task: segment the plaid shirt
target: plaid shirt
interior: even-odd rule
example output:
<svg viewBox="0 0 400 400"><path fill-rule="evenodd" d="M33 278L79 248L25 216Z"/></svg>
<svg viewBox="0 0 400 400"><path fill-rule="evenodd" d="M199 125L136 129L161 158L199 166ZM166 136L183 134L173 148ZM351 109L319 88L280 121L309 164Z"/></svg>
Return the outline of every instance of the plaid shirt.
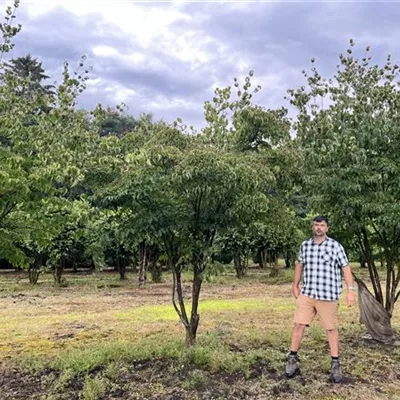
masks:
<svg viewBox="0 0 400 400"><path fill-rule="evenodd" d="M342 268L349 263L343 246L332 238L327 237L321 244L315 244L312 238L303 242L300 248L299 257L299 261L303 266L303 286L301 292L304 295L321 300L333 301L338 299L341 293L342 287Z"/></svg>

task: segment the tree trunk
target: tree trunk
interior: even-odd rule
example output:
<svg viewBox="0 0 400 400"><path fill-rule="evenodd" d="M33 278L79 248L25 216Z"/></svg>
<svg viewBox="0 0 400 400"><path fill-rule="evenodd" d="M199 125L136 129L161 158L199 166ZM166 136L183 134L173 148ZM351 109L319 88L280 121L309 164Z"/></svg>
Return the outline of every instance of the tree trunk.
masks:
<svg viewBox="0 0 400 400"><path fill-rule="evenodd" d="M269 255L270 265L270 275L271 277L275 277L279 275L278 260L278 258L276 252L272 251Z"/></svg>
<svg viewBox="0 0 400 400"><path fill-rule="evenodd" d="M393 315L394 307L396 302L400 296L400 291L396 294L400 281L400 265L396 265L395 261L390 257L388 255L386 262L387 273L386 288L386 299L385 308L388 312L391 317ZM396 266L397 268L397 275L396 272Z"/></svg>
<svg viewBox="0 0 400 400"><path fill-rule="evenodd" d="M391 304L390 315L393 315L393 312L394 306L397 301L400 297L400 290L398 290L398 289L400 282L400 262L399 262L395 264L396 268L397 269L393 271L393 281L391 291L391 297L392 301Z"/></svg>
<svg viewBox="0 0 400 400"><path fill-rule="evenodd" d="M152 282L157 283L161 283L162 281L162 265L156 262L153 263L155 264L150 264L150 268L152 280Z"/></svg>
<svg viewBox="0 0 400 400"><path fill-rule="evenodd" d="M386 292L384 297L377 269L372 256L372 247L370 243L367 229L363 228L358 236L358 242L369 271L370 278L374 292L374 297L370 294L363 282L355 277L359 286L359 296L360 318L361 322L365 323L370 333L374 339L381 341L390 341L393 334L391 326L391 319L393 314L394 306L400 295L400 290L396 295L396 291L400 282L400 269L398 265L398 272L396 275L396 265L391 249L385 246L385 240L381 237L383 252L381 256L381 263L386 269Z"/></svg>
<svg viewBox="0 0 400 400"><path fill-rule="evenodd" d="M234 253L234 265L236 272L236 276L238 279L242 279L243 277L247 275L248 262L248 258L247 254L239 250Z"/></svg>
<svg viewBox="0 0 400 400"><path fill-rule="evenodd" d="M168 235L164 239L164 244L168 258L167 263L173 274L172 301L174 307L181 321L185 328L186 334L186 346L191 346L195 344L198 321L197 317L197 325L195 331L191 327L191 321L189 321L185 306L181 275L182 269L182 265L178 265L179 256L178 251L174 243L170 241ZM199 286L197 277L192 281L198 284L193 283L192 294L192 304L196 298L198 303L198 294L200 291L201 283ZM197 303L194 308L192 305L192 316L194 311L197 315ZM198 293L194 296L195 288L198 289Z"/></svg>
<svg viewBox="0 0 400 400"><path fill-rule="evenodd" d="M62 258L59 263L56 264L53 271L53 275L55 283L60 286L63 282L62 276L64 271L65 264L65 260Z"/></svg>
<svg viewBox="0 0 400 400"><path fill-rule="evenodd" d="M43 264L43 258L41 254L40 254L36 256L34 261L33 264L29 265L28 270L29 282L34 285L37 284L39 276L41 272L41 268Z"/></svg>
<svg viewBox="0 0 400 400"><path fill-rule="evenodd" d="M93 257L91 257L90 260L90 270L93 275L96 271L96 264Z"/></svg>
<svg viewBox="0 0 400 400"><path fill-rule="evenodd" d="M123 260L119 254L118 253L117 259L117 263L118 271L120 276L120 280L126 280L126 263L124 259Z"/></svg>
<svg viewBox="0 0 400 400"><path fill-rule="evenodd" d="M183 292L181 274L181 268L176 266L176 264L172 258L168 261L173 273L173 278L172 301L173 305L179 317L185 328L186 332L186 346L192 346L195 342L195 335L192 334L190 327L190 323L187 314L185 306ZM178 298L178 304L176 301L176 294Z"/></svg>
<svg viewBox="0 0 400 400"><path fill-rule="evenodd" d="M34 264L30 265L28 268L29 283L34 285L37 284L40 273L40 267L39 267Z"/></svg>
<svg viewBox="0 0 400 400"><path fill-rule="evenodd" d="M120 265L119 272L121 282L123 280L127 280L126 273L126 267L125 263L123 263Z"/></svg>
<svg viewBox="0 0 400 400"><path fill-rule="evenodd" d="M198 307L202 281L202 273L204 270L204 255L194 250L192 259L193 271L192 299L192 305L190 319L189 321L185 306L182 286L181 273L182 267L177 267L176 264L177 258L172 259L170 258L169 262L173 270L173 294L172 298L174 307L178 314L182 323L185 327L186 335L185 343L187 347L193 346L196 342L196 338L200 317L198 313ZM176 302L175 297L176 293L178 296L178 305Z"/></svg>
<svg viewBox="0 0 400 400"><path fill-rule="evenodd" d="M139 246L140 251L139 270L139 287L144 287L145 284L147 279L147 268L148 264L147 253L147 247L145 242L141 242Z"/></svg>
<svg viewBox="0 0 400 400"><path fill-rule="evenodd" d="M286 269L290 269L291 267L291 253L290 251L286 251L285 254L285 267Z"/></svg>
<svg viewBox="0 0 400 400"><path fill-rule="evenodd" d="M74 259L73 264L73 268L72 272L74 273L77 273L78 272L77 263Z"/></svg>
<svg viewBox="0 0 400 400"><path fill-rule="evenodd" d="M366 270L367 266L366 261L364 255L362 254L361 253L359 258L360 268L365 268Z"/></svg>
<svg viewBox="0 0 400 400"><path fill-rule="evenodd" d="M162 268L161 264L158 263L159 253L159 249L157 245L153 245L148 247L148 261L149 269L151 274L152 280L155 283L160 283L162 280Z"/></svg>
<svg viewBox="0 0 400 400"><path fill-rule="evenodd" d="M198 311L198 306L201 287L202 283L201 272L199 272L203 269L198 266L194 266L194 273L192 291L192 307L190 320L189 325L190 326L186 326L186 340L185 342L187 347L193 346L196 342L196 338L198 326L200 318Z"/></svg>
<svg viewBox="0 0 400 400"><path fill-rule="evenodd" d="M362 253L363 254L368 267L370 278L373 288L375 297L380 304L384 305L383 295L378 272L376 266L374 262L372 252L372 248L369 239L367 230L364 226L360 232L359 238L359 243Z"/></svg>
<svg viewBox="0 0 400 400"><path fill-rule="evenodd" d="M196 343L196 336L198 324L198 320L194 331L193 329L192 322L190 326L186 327L185 326L186 331L185 346L188 347L194 346Z"/></svg>
<svg viewBox="0 0 400 400"><path fill-rule="evenodd" d="M265 248L261 248L259 251L260 257L260 268L265 269L267 266L267 252Z"/></svg>

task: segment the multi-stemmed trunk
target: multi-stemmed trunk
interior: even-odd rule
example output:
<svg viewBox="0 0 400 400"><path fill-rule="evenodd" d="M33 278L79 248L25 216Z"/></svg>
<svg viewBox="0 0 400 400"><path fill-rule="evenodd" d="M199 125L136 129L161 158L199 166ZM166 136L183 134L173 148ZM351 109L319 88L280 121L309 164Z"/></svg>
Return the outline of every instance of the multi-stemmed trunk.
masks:
<svg viewBox="0 0 400 400"><path fill-rule="evenodd" d="M193 273L193 282L191 294L191 312L189 317L186 310L183 288L182 281L182 268L177 266L172 266L173 276L173 292L172 299L174 307L180 318L185 328L186 338L185 342L187 347L194 345L196 342L196 338L200 317L198 313L198 307L201 288L202 283L201 270L199 266L194 266Z"/></svg>
<svg viewBox="0 0 400 400"><path fill-rule="evenodd" d="M274 277L278 275L279 274L277 252L267 247L264 247L259 249L260 262L260 267L263 269L269 268L270 270L270 276ZM290 267L290 257L288 261L285 257L285 261L287 265L288 262Z"/></svg>
<svg viewBox="0 0 400 400"><path fill-rule="evenodd" d="M360 313L367 318L378 320L382 327L382 331L391 332L391 320L395 304L400 296L400 290L398 290L400 282L400 264L397 260L393 251L386 243L385 237L379 233L377 229L375 231L379 239L379 243L383 250L383 261L380 262L386 268L386 287L385 294L383 292L378 270L373 258L373 250L368 229L364 227L357 233L358 243L364 260L368 268L369 274L374 296L377 304L365 306L360 301ZM361 280L357 279L359 286L363 288L365 294L368 290ZM374 337L374 329L372 325L369 330L375 339L383 341L379 336ZM375 309L375 317L373 312Z"/></svg>
<svg viewBox="0 0 400 400"><path fill-rule="evenodd" d="M28 273L29 281L32 284L37 284L39 276L40 275L42 271L43 261L43 257L41 254L37 254L33 263L29 265L28 269Z"/></svg>
<svg viewBox="0 0 400 400"><path fill-rule="evenodd" d="M200 251L194 250L192 258L193 276L193 283L191 289L191 311L189 316L186 309L185 300L185 294L183 289L182 272L184 266L178 262L179 258L178 249L172 244L165 241L166 248L168 256L168 264L172 271L173 275L172 300L173 305L181 321L185 328L186 336L185 342L187 347L194 345L196 341L197 332L199 324L200 316L198 312L198 308L202 283L203 279L202 277L206 264L206 256Z"/></svg>

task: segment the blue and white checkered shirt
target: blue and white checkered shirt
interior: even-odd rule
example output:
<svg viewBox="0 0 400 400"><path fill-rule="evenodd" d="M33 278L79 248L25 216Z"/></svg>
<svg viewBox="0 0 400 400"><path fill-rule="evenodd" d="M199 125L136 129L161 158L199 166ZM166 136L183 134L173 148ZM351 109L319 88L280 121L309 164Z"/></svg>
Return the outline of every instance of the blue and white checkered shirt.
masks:
<svg viewBox="0 0 400 400"><path fill-rule="evenodd" d="M338 299L342 290L342 268L348 264L348 260L344 249L342 245L332 238L327 237L321 244L314 243L312 238L303 242L300 248L299 257L299 261L303 266L303 286L301 292L304 295L321 300L333 301Z"/></svg>

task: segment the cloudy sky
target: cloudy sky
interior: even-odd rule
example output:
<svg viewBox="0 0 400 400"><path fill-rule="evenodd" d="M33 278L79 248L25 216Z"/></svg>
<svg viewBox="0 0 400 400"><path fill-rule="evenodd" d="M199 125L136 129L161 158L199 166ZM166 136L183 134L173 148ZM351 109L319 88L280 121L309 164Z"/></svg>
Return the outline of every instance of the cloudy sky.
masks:
<svg viewBox="0 0 400 400"><path fill-rule="evenodd" d="M113 106L123 102L128 106L129 113L135 116L142 112L151 112L158 118L171 122L179 116L187 123L199 127L203 126L203 103L212 97L214 87L230 85L235 77L244 77L250 69L255 71L254 83L262 85L262 91L254 98L257 104L272 108L289 105L284 99L287 89L301 86L304 82L300 71L309 67L311 58L316 57L319 68L326 74L333 74L340 53L346 50L349 38L354 38L361 52L366 45L371 45L374 59L379 63L389 52L400 62L400 1L191 1L55 0L21 0L16 19L23 27L15 42L16 46L8 58L29 54L41 60L48 75L59 82L63 61L67 60L74 68L83 54L87 56L86 64L92 68L87 90L80 98L79 106L90 109L98 103ZM0 2L4 9L9 2Z"/></svg>

